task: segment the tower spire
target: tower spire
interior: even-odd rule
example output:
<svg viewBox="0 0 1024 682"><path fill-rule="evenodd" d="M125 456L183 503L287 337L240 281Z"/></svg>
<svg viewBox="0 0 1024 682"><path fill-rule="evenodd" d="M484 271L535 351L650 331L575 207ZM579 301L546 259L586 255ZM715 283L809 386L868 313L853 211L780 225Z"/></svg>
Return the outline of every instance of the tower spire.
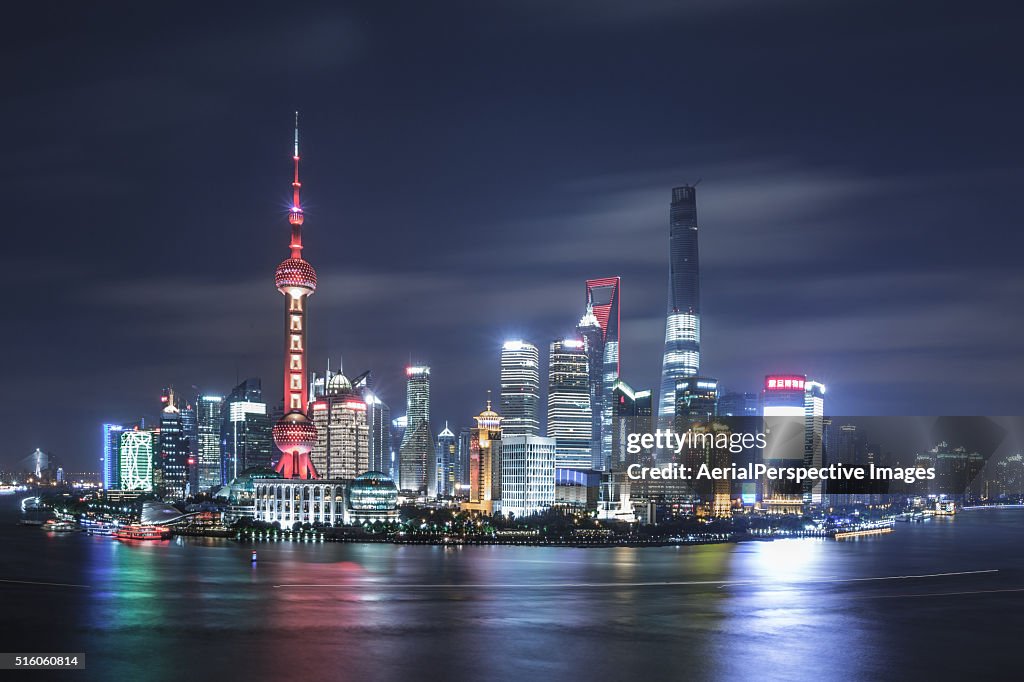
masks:
<svg viewBox="0 0 1024 682"><path fill-rule="evenodd" d="M290 245L292 258L301 258L302 243L301 238L301 226L304 221L300 198L299 161L300 163L299 143L298 110L295 115L294 141L293 152L294 174L292 185L293 189L293 202L289 214L289 221L292 226L292 236Z"/></svg>

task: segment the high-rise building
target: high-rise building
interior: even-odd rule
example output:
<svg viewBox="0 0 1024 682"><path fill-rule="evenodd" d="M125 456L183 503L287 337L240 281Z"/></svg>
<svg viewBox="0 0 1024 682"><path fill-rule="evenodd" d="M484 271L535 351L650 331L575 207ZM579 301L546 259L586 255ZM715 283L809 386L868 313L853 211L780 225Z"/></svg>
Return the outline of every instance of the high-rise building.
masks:
<svg viewBox="0 0 1024 682"><path fill-rule="evenodd" d="M152 432L136 429L121 432L119 452L119 490L149 492L153 491L153 470L154 438Z"/></svg>
<svg viewBox="0 0 1024 682"><path fill-rule="evenodd" d="M689 377L677 381L675 404L676 411L674 428L677 433L684 433L694 424L707 422L717 415L718 409L718 383L716 379L705 377Z"/></svg>
<svg viewBox="0 0 1024 682"><path fill-rule="evenodd" d="M478 426L470 430L469 473L469 499L461 505L462 509L481 512L490 515L500 508L501 492L501 460L502 434L501 425L502 417L491 409L491 403L489 399L484 410L474 418Z"/></svg>
<svg viewBox="0 0 1024 682"><path fill-rule="evenodd" d="M389 407L380 398L371 387L371 372L367 371L357 377L353 381L353 387L361 396L367 407L366 417L369 440L368 449L369 470L388 473L391 465L390 456L392 447L391 432L391 415Z"/></svg>
<svg viewBox="0 0 1024 682"><path fill-rule="evenodd" d="M555 439L536 436L506 436L502 433L501 446L501 513L520 518L540 513L552 506L555 500L555 467L556 445Z"/></svg>
<svg viewBox="0 0 1024 682"><path fill-rule="evenodd" d="M188 461L189 457L187 438L184 429L180 409L177 404L177 397L172 389L166 389L162 397L163 407L160 418L159 453L159 469L163 472L162 487L158 492L170 499L177 500L185 499L189 493Z"/></svg>
<svg viewBox="0 0 1024 682"><path fill-rule="evenodd" d="M504 343L501 355L500 390L500 405L503 417L503 434L508 435L538 435L540 424L538 412L540 389L539 354L537 347L530 343L519 340L509 340Z"/></svg>
<svg viewBox="0 0 1024 682"><path fill-rule="evenodd" d="M307 376L307 298L315 292L317 281L315 270L302 256L303 247L301 229L304 219L300 201L298 116L296 112L293 159L294 166L293 199L289 214L289 222L291 226L290 256L279 264L275 272L275 286L285 297L284 410L284 415L273 427L273 440L281 455L275 468L285 478L313 479L319 476L308 456L317 442L316 428L306 414L309 404Z"/></svg>
<svg viewBox="0 0 1024 682"><path fill-rule="evenodd" d="M262 400L261 379L254 377L245 380L233 389L225 401L222 410L222 481L229 482L246 469L254 467L270 467L273 456L272 423L266 405Z"/></svg>
<svg viewBox="0 0 1024 682"><path fill-rule="evenodd" d="M675 414L675 388L680 379L697 375L700 368L700 293L698 234L695 186L684 185L673 189L670 210L670 254L668 303L658 416L658 428L670 428Z"/></svg>
<svg viewBox="0 0 1024 682"><path fill-rule="evenodd" d="M457 439L446 423L445 427L437 437L435 448L435 463L433 469L433 474L428 482L428 497L446 497L454 495L456 479Z"/></svg>
<svg viewBox="0 0 1024 682"><path fill-rule="evenodd" d="M805 409L804 414L805 424L804 463L805 467L820 468L823 464L824 436L824 396L826 389L824 384L813 380L806 380L804 384L805 390ZM821 479L805 481L803 490L804 502L808 504L819 504L823 502L824 485Z"/></svg>
<svg viewBox="0 0 1024 682"><path fill-rule="evenodd" d="M124 426L119 424L105 423L102 427L102 454L101 459L104 490L118 489L119 482L119 450L121 435L124 430Z"/></svg>
<svg viewBox="0 0 1024 682"><path fill-rule="evenodd" d="M763 395L764 431L767 441L763 455L765 464L771 467L821 466L824 440L824 400L825 386L802 375L767 375ZM797 484L791 481L766 479L763 483L762 498L765 507L769 512L788 513L800 513L805 502L820 503L822 492L821 486Z"/></svg>
<svg viewBox="0 0 1024 682"><path fill-rule="evenodd" d="M592 463L591 449L592 419L589 390L589 363L583 340L570 338L552 341L550 345L548 398L547 437L556 439L556 463L557 467L589 469Z"/></svg>
<svg viewBox="0 0 1024 682"><path fill-rule="evenodd" d="M188 457L186 464L188 469L188 488L191 495L199 491L198 480L198 431L196 405L196 400L193 396L192 401L179 400L179 406L182 424L183 434L185 440Z"/></svg>
<svg viewBox="0 0 1024 682"><path fill-rule="evenodd" d="M456 467L456 494L463 496L468 494L470 478L470 455L471 429L468 427L463 427L460 431L458 437Z"/></svg>
<svg viewBox="0 0 1024 682"><path fill-rule="evenodd" d="M723 392L719 399L718 408L718 414L721 416L733 417L756 416L760 413L758 394L751 392Z"/></svg>
<svg viewBox="0 0 1024 682"><path fill-rule="evenodd" d="M369 470L369 451L370 439L367 421L367 405L342 372L327 376L326 394L312 404L312 419L317 431L317 442L311 453L311 459L315 469L323 477L330 480L353 479Z"/></svg>
<svg viewBox="0 0 1024 682"><path fill-rule="evenodd" d="M650 465L653 461L653 453L648 449L635 454L628 451L628 438L630 434L644 434L653 432L653 396L650 390L635 391L629 384L620 379L613 388L612 401L615 410L612 430L613 440L613 453L610 467L612 471L625 471L632 464Z"/></svg>
<svg viewBox="0 0 1024 682"><path fill-rule="evenodd" d="M612 402L612 392L620 374L619 348L620 338L620 306L621 280L618 276L586 280L586 311L577 329L590 349L593 321L588 318L591 314L601 329L601 342L595 346L591 363L590 382L592 422L596 434L592 434L600 443L599 450L593 451L592 466L596 469L607 469L612 455L612 424L614 409Z"/></svg>
<svg viewBox="0 0 1024 682"><path fill-rule="evenodd" d="M588 361L588 390L591 406L591 450L592 460L591 467L597 471L610 467L610 461L605 461L602 447L604 428L602 409L604 402L604 332L598 319L594 313L592 305L588 302L585 313L577 325L576 332L583 341Z"/></svg>
<svg viewBox="0 0 1024 682"><path fill-rule="evenodd" d="M206 395L199 398L196 403L197 421L197 481L198 491L205 491L228 482L222 479L221 431L223 419L222 411L223 397Z"/></svg>
<svg viewBox="0 0 1024 682"><path fill-rule="evenodd" d="M399 452L399 487L403 490L415 492L427 492L428 469L432 469L434 442L430 426L430 368L426 366L410 366L406 368L407 382L407 403L406 426Z"/></svg>

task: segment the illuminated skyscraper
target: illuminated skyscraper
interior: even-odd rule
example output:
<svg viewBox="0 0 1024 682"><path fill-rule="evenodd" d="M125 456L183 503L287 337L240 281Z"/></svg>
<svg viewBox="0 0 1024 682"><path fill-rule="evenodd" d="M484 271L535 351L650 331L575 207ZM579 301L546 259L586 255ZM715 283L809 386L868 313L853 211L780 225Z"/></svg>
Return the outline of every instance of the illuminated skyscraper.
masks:
<svg viewBox="0 0 1024 682"><path fill-rule="evenodd" d="M298 478L303 479L318 478L317 472L310 461L309 455L317 441L316 428L306 415L309 404L306 361L307 325L306 309L308 297L314 293L317 283L316 271L302 256L303 248L301 230L304 220L300 200L298 114L296 113L293 159L294 164L293 201L288 215L291 227L290 256L277 266L275 274L275 285L285 298L284 416L273 426L273 438L281 456L275 468L285 479Z"/></svg>
<svg viewBox="0 0 1024 682"><path fill-rule="evenodd" d="M153 468L154 440L152 432L135 429L122 432L119 451L119 490L150 492L154 489L152 480Z"/></svg>
<svg viewBox="0 0 1024 682"><path fill-rule="evenodd" d="M694 186L685 185L673 189L670 210L670 254L668 304L658 418L658 428L671 428L675 413L675 388L680 379L697 375L700 368L700 290L697 211Z"/></svg>
<svg viewBox="0 0 1024 682"><path fill-rule="evenodd" d="M183 426L180 409L177 405L177 399L172 389L166 389L162 398L164 405L160 415L159 459L163 485L158 492L170 499L181 500L188 495L188 443Z"/></svg>
<svg viewBox="0 0 1024 682"><path fill-rule="evenodd" d="M437 437L435 447L434 464L428 484L428 497L445 497L454 495L456 479L457 449L457 439L446 423L445 427Z"/></svg>
<svg viewBox="0 0 1024 682"><path fill-rule="evenodd" d="M811 380L806 380L804 385L805 389L805 432L804 465L808 467L820 468L823 463L824 431L824 396L826 388L822 383ZM821 479L805 482L803 493L805 503L820 504L823 500L824 486Z"/></svg>
<svg viewBox="0 0 1024 682"><path fill-rule="evenodd" d="M353 380L353 388L360 394L367 406L366 418L368 433L368 449L369 471L390 472L390 457L392 446L390 409L373 390L371 384L371 374L368 370Z"/></svg>
<svg viewBox="0 0 1024 682"><path fill-rule="evenodd" d="M717 415L718 395L718 383L716 379L704 377L690 377L677 381L675 404L676 409L674 429L678 433L683 433L695 424L708 422Z"/></svg>
<svg viewBox="0 0 1024 682"><path fill-rule="evenodd" d="M540 513L551 507L555 500L555 469L556 443L554 439L535 436L506 436L502 432L501 447L501 513L519 518Z"/></svg>
<svg viewBox="0 0 1024 682"><path fill-rule="evenodd" d="M270 467L273 457L272 424L266 405L262 400L261 379L253 377L244 381L231 391L222 408L222 481L229 482L245 469L253 467Z"/></svg>
<svg viewBox="0 0 1024 682"><path fill-rule="evenodd" d="M196 407L196 401L194 397L191 401L179 400L179 408L181 417L183 434L186 443L187 455L187 462L188 486L189 494L195 494L198 490L198 431Z"/></svg>
<svg viewBox="0 0 1024 682"><path fill-rule="evenodd" d="M197 436L198 440L197 471L198 491L205 491L227 482L222 479L221 461L222 457L221 446L222 410L223 398L219 396L201 396L197 401L196 407L197 415Z"/></svg>
<svg viewBox="0 0 1024 682"><path fill-rule="evenodd" d="M777 467L822 466L824 419L824 402L825 386L802 375L768 375L765 380L763 399L764 411L764 429L767 439L764 455L765 465ZM821 503L823 491L819 480L803 486L789 482L764 480L762 493L764 505L769 512L798 513L804 503Z"/></svg>
<svg viewBox="0 0 1024 682"><path fill-rule="evenodd" d="M550 345L548 399L547 437L557 439L556 465L561 468L573 468L590 469L592 461L591 452L592 418L589 391L589 363L583 340L570 338L552 341Z"/></svg>
<svg viewBox="0 0 1024 682"><path fill-rule="evenodd" d="M105 423L102 427L102 463L103 485L106 490L118 489L119 477L119 450L121 434L124 430L124 425Z"/></svg>
<svg viewBox="0 0 1024 682"><path fill-rule="evenodd" d="M620 335L620 306L621 278L616 276L586 280L586 312L580 322L577 330L586 343L591 367L589 374L592 420L592 437L600 446L592 450L592 466L596 469L607 469L612 455L612 424L614 409L612 402L612 393L620 375L619 349ZM593 336L593 322L596 321L601 331L600 344Z"/></svg>
<svg viewBox="0 0 1024 682"><path fill-rule="evenodd" d="M433 459L434 449L434 440L430 426L430 368L426 366L411 366L406 368L407 380L407 403L406 426L399 451L399 489L416 492L426 492L428 477L428 466Z"/></svg>
<svg viewBox="0 0 1024 682"><path fill-rule="evenodd" d="M501 417L491 409L491 403L489 399L484 410L474 418L477 423L477 427L470 430L469 462L469 500L461 505L462 509L491 515L501 503L501 446L502 440Z"/></svg>
<svg viewBox="0 0 1024 682"><path fill-rule="evenodd" d="M654 455L649 449L636 453L627 452L629 434L644 434L653 432L653 396L650 390L635 390L621 378L616 384L613 391L614 418L613 423L613 453L610 467L614 471L626 471L631 464L651 465Z"/></svg>
<svg viewBox="0 0 1024 682"><path fill-rule="evenodd" d="M540 387L539 354L537 347L530 343L519 340L511 340L504 343L501 354L500 395L500 405L503 417L503 435L538 435L540 423L538 413Z"/></svg>
<svg viewBox="0 0 1024 682"><path fill-rule="evenodd" d="M312 406L312 418L317 430L317 442L312 451L311 458L315 468L324 478L333 480L344 479L353 479L369 470L369 448L370 440L366 417L367 405L343 373L339 372L327 377L326 395L314 402Z"/></svg>

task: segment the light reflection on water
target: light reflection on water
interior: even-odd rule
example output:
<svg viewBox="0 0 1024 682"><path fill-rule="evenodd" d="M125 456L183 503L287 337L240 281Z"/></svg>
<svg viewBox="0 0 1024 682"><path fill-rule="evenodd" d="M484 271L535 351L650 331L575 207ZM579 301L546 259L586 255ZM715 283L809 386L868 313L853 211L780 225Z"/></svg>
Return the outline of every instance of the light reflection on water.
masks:
<svg viewBox="0 0 1024 682"><path fill-rule="evenodd" d="M231 541L182 539L158 544L128 545L106 538L81 535L54 537L18 527L0 528L7 551L0 560L0 577L34 574L35 579L87 584L90 590L2 587L8 613L18 613L19 646L33 646L39 631L89 654L89 669L100 679L305 677L309 679L401 679L413 671L429 677L515 679L572 674L580 679L743 679L751 677L799 679L895 677L896 667L946 677L984 654L991 666L1010 653L994 645L996 628L965 631L955 625L983 612L991 622L1012 622L1024 604L1024 592L937 597L919 595L1024 587L1024 512L1005 511L981 517L962 514L953 522L900 525L894 534L851 543L813 539L675 548L444 547L285 542L242 545ZM821 582L999 568L994 574L852 582ZM327 587L274 587L285 584L331 585ZM957 646L931 646L934 641L957 642ZM258 550L258 564L249 562L252 548Z"/></svg>

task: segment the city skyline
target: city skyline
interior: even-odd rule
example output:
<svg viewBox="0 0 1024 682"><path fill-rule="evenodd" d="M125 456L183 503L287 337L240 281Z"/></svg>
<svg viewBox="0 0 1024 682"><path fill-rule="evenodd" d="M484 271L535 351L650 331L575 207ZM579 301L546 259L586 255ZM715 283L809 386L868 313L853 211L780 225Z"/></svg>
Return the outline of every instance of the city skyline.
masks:
<svg viewBox="0 0 1024 682"><path fill-rule="evenodd" d="M39 306L8 311L10 328L33 329L33 348L6 348L12 390L5 398L69 414L63 433L53 433L45 414L29 414L14 424L4 462L15 462L38 446L76 469L96 469L100 424L156 417L155 399L166 385L222 396L244 377L262 376L268 405L276 404L280 302L268 294L267 270L279 261L279 230L285 210L282 130L296 105L304 111L311 244L323 282L311 315L310 363L343 352L350 367L374 370L381 399L393 407L403 403L402 371L409 353L434 369L433 415L466 427L487 389L498 389L498 352L504 340L523 337L541 346L570 333L580 314L580 282L612 274L623 277L622 377L637 389L657 389L663 321L669 190L700 179L702 371L730 391L756 391L762 376L775 372L805 372L828 384L830 414L992 414L1018 411L1017 388L1000 365L1020 352L1019 319L1002 316L1021 291L1011 190L1018 163L962 110L913 108L880 122L867 95L899 80L857 47L825 55L824 66L793 63L786 51L821 47L805 30L809 25L846 23L853 35L873 35L866 17L835 12L811 18L791 7L765 20L795 41L762 65L781 79L832 68L815 93L816 110L800 117L799 102L771 101L757 114L778 126L790 116L794 126L764 140L739 105L762 87L753 75L730 80L712 45L688 84L695 95L733 98L713 109L738 118L753 142L740 146L697 105L687 110L690 127L675 128L680 94L637 94L640 111L616 106L601 116L604 89L632 93L621 72L575 82L590 119L580 120L573 103L531 98L521 91L459 96L463 82L444 78L432 94L399 76L418 39L404 33L395 62L381 55L387 41L340 9L317 33L310 15L296 14L288 28L311 36L293 63L280 59L288 91L269 107L266 78L230 85L232 68L270 74L269 53L245 40L270 26L269 17L253 13L240 27L239 54L165 110L152 104L180 86L176 73L157 72L150 90L93 52L66 83L30 67L15 79L9 127L25 132L12 143L11 165L23 170L4 190L46 224L53 245L45 252L5 258L7 276L18 281L47 273L35 293ZM551 20L576 32L556 40L539 31L540 53L513 68L485 49L481 60L506 84L517 75L547 86L584 72L570 51L601 61L602 19L586 23L552 9ZM737 28L729 10L682 15L665 8L654 20L633 14L609 56L642 50L658 81L696 53L647 45L664 31L701 29L711 35ZM975 34L956 33L957 77L1000 68L977 60L978 47L996 28L974 18ZM405 133L387 112L394 103L377 84L396 75L425 107ZM938 12L908 37L935 58L934 36L959 25L956 17ZM821 136L809 123L826 114L857 139L856 148ZM541 115L553 106L552 124L512 123L501 108L513 100L521 113ZM509 26L482 30L500 43L530 29L508 8ZM59 93L91 84L104 101L85 96L64 107L46 104ZM179 44L181 75L203 70L208 62ZM492 325L471 324L468 319L489 304L503 313ZM1007 115L990 92L972 106L995 117ZM389 162L388 136L396 134L405 152L401 165ZM10 47L30 66L39 47L18 41ZM324 86L344 81L356 96L337 101ZM926 83L949 82L949 66L925 70ZM453 128L446 103L456 103L470 124ZM323 55L342 36L356 37L337 58ZM618 134L595 146L594 131L612 125ZM370 26L390 25L388 17L363 8ZM456 29L454 46L476 45L468 30ZM862 109L845 118L834 113L852 98ZM524 200L487 212L511 190ZM101 35L131 19L84 27ZM561 66L546 76L540 62L556 54ZM444 49L429 56L434 69L454 56ZM118 79L128 79L118 98L108 96ZM204 38L203 29L179 27L188 36ZM893 26L912 21L895 10ZM513 126L508 143L494 135ZM196 164L199 150L215 163ZM966 224L975 237L959 239Z"/></svg>

